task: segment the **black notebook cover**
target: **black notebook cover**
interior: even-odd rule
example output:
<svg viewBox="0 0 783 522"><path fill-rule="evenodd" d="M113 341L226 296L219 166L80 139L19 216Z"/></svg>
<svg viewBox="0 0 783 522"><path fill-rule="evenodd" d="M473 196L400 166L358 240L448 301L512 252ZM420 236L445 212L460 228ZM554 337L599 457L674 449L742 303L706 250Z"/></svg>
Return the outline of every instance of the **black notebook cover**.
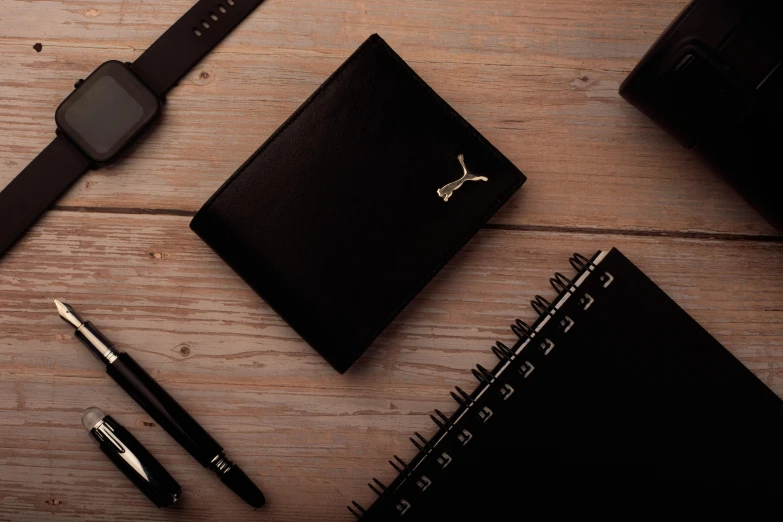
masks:
<svg viewBox="0 0 783 522"><path fill-rule="evenodd" d="M196 215L190 226L206 242L313 347L340 372L346 371L389 323L524 182L522 173L431 89L378 35L373 36L236 172ZM481 179L466 180L462 186L450 185L464 176L464 168Z"/></svg>
<svg viewBox="0 0 783 522"><path fill-rule="evenodd" d="M502 359L494 370L475 369L480 385L471 395L453 394L462 404L453 416L433 416L442 427L432 439L413 439L423 450L409 463L394 461L401 473L392 484L371 484L382 496L364 513L360 505L350 507L364 522L392 520L532 520L555 516L636 519L655 516L727 514L729 509L755 510L776 507L783 494L783 413L781 400L617 250L592 258L575 257L572 262L580 271L571 281L560 275L552 282L561 292L552 304L538 297L535 305L542 317L532 328L518 321L513 328L519 338L513 346L497 345L492 349Z"/></svg>

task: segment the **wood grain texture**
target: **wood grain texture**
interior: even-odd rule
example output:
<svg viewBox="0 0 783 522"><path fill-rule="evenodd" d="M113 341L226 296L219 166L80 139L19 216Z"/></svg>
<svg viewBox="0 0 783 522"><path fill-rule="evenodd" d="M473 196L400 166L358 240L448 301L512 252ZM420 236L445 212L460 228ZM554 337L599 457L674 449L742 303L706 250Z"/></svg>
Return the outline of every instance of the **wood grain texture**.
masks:
<svg viewBox="0 0 783 522"><path fill-rule="evenodd" d="M313 2L309 0L269 0L170 94L161 126L133 151L131 159L83 177L61 202L60 206L164 209L192 212L373 32L379 32L436 90L528 175L532 183L497 216L495 223L553 227L562 226L654 231L682 231L739 234L774 232L739 195L617 95L621 81L683 5L684 1L653 2L489 1ZM5 18L15 21L1 40L4 52L0 120L0 184L9 181L52 138L54 109L71 89L72 83L108 58L132 60L184 11L190 1L102 3L78 1L28 2L2 0ZM39 54L31 46L38 41L44 46Z"/></svg>
<svg viewBox="0 0 783 522"><path fill-rule="evenodd" d="M393 476L388 457L414 455L407 438L414 430L431 434L431 409L451 411L450 386L472 387L471 365L492 363L491 342L510 338L509 322L534 317L527 303L535 294L552 295L547 281L555 270L567 271L569 254L617 246L779 395L783 391L783 240L740 197L616 94L621 81L686 1L466 0L349 1L269 0L170 94L162 122L124 161L85 176L0 263L0 520L187 520L352 521L344 506L353 498L367 505L373 498L365 483L375 475L386 481ZM415 300L346 376L339 376L187 229L190 214L373 32L379 32L438 92L529 175L529 183ZM185 11L193 0L0 0L0 187L7 183L52 138L54 110L75 81L106 59L132 60ZM126 396L55 316L51 296L70 300L169 389L263 488L269 499L268 507L254 513L204 470ZM119 419L163 462L186 489L180 506L157 511L93 446L78 420L82 409L95 404Z"/></svg>
<svg viewBox="0 0 783 522"><path fill-rule="evenodd" d="M527 300L538 293L551 295L547 281L554 270L567 268L567 257L575 250L588 253L613 245L620 248L777 393L783 393L783 279L783 244L772 242L679 240L596 234L482 231L413 303L345 377L336 374L187 229L188 217L54 212L0 264L1 320L5 330L0 346L2 446L0 456L3 512L13 520L53 515L126 520L161 516L92 446L79 423L79 412L95 403L132 428L185 486L187 494L181 507L165 513L167 519L207 520L226 512L233 520L251 515L244 504L231 496L145 416L113 382L54 315L49 295L75 303L121 347L128 350L208 428L266 489L271 504L262 512L265 520L351 520L343 506L352 496L368 502L364 484L371 476L392 477L386 460L393 454L412 456L406 437L414 430L431 431L427 416L433 407L450 410L449 386L471 387L470 365L492 363L488 348L495 339L510 339L508 326L515 317L533 318ZM44 503L53 497L63 502L55 507Z"/></svg>

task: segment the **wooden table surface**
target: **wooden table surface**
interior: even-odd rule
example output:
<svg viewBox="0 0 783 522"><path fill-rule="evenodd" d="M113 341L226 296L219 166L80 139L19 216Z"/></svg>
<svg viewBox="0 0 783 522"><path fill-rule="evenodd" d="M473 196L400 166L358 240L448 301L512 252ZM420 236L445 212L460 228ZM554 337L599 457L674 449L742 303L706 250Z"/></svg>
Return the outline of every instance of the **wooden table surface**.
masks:
<svg viewBox="0 0 783 522"><path fill-rule="evenodd" d="M471 365L494 363L489 347L495 340L512 339L507 327L515 317L534 318L528 302L535 294L551 295L548 279L555 270L568 270L567 256L617 246L776 392L783 395L783 238L720 179L617 95L619 85L659 34L686 4L686 0L364 0L268 0L170 93L161 126L120 163L85 175L0 263L0 520L19 520L353 520L344 506L352 499L369 505L374 495L364 484L374 476L388 482L395 474L386 461L395 453L407 459L415 453L407 438L414 430L432 434L431 409L454 410L447 393L452 386L472 387ZM346 375L340 377L187 228L191 216L224 181L371 33L378 32L425 80L529 176L527 184L415 300ZM190 6L194 0L0 0L0 186L4 186L54 137L53 112L75 83L107 59L133 60ZM270 502L255 513L202 468L105 375L103 370L56 316L50 297L71 301L172 392L262 487ZM96 404L129 427L185 487L178 507L158 511L97 451L79 422L82 410Z"/></svg>

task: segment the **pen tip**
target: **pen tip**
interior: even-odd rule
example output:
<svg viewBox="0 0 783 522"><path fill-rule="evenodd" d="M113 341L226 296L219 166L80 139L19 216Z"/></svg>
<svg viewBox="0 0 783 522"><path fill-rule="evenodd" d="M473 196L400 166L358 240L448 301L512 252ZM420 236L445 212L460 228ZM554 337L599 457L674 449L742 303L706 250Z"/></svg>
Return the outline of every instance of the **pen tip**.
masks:
<svg viewBox="0 0 783 522"><path fill-rule="evenodd" d="M66 310L66 304L61 301L55 298L51 298L54 303L59 313L62 315L63 311Z"/></svg>
<svg viewBox="0 0 783 522"><path fill-rule="evenodd" d="M78 328L84 323L81 319L69 305L57 299L53 299L53 301L61 318L76 328Z"/></svg>

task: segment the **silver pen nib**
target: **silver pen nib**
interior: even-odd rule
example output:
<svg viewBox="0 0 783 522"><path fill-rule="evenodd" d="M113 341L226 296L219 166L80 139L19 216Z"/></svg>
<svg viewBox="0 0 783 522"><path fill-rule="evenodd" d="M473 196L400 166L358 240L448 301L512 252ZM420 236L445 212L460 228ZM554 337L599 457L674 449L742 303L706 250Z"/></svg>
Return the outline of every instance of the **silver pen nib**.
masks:
<svg viewBox="0 0 783 522"><path fill-rule="evenodd" d="M71 306L58 300L59 299L53 299L56 306L59 314L62 319L73 326L75 329L80 327L85 323L76 313Z"/></svg>

